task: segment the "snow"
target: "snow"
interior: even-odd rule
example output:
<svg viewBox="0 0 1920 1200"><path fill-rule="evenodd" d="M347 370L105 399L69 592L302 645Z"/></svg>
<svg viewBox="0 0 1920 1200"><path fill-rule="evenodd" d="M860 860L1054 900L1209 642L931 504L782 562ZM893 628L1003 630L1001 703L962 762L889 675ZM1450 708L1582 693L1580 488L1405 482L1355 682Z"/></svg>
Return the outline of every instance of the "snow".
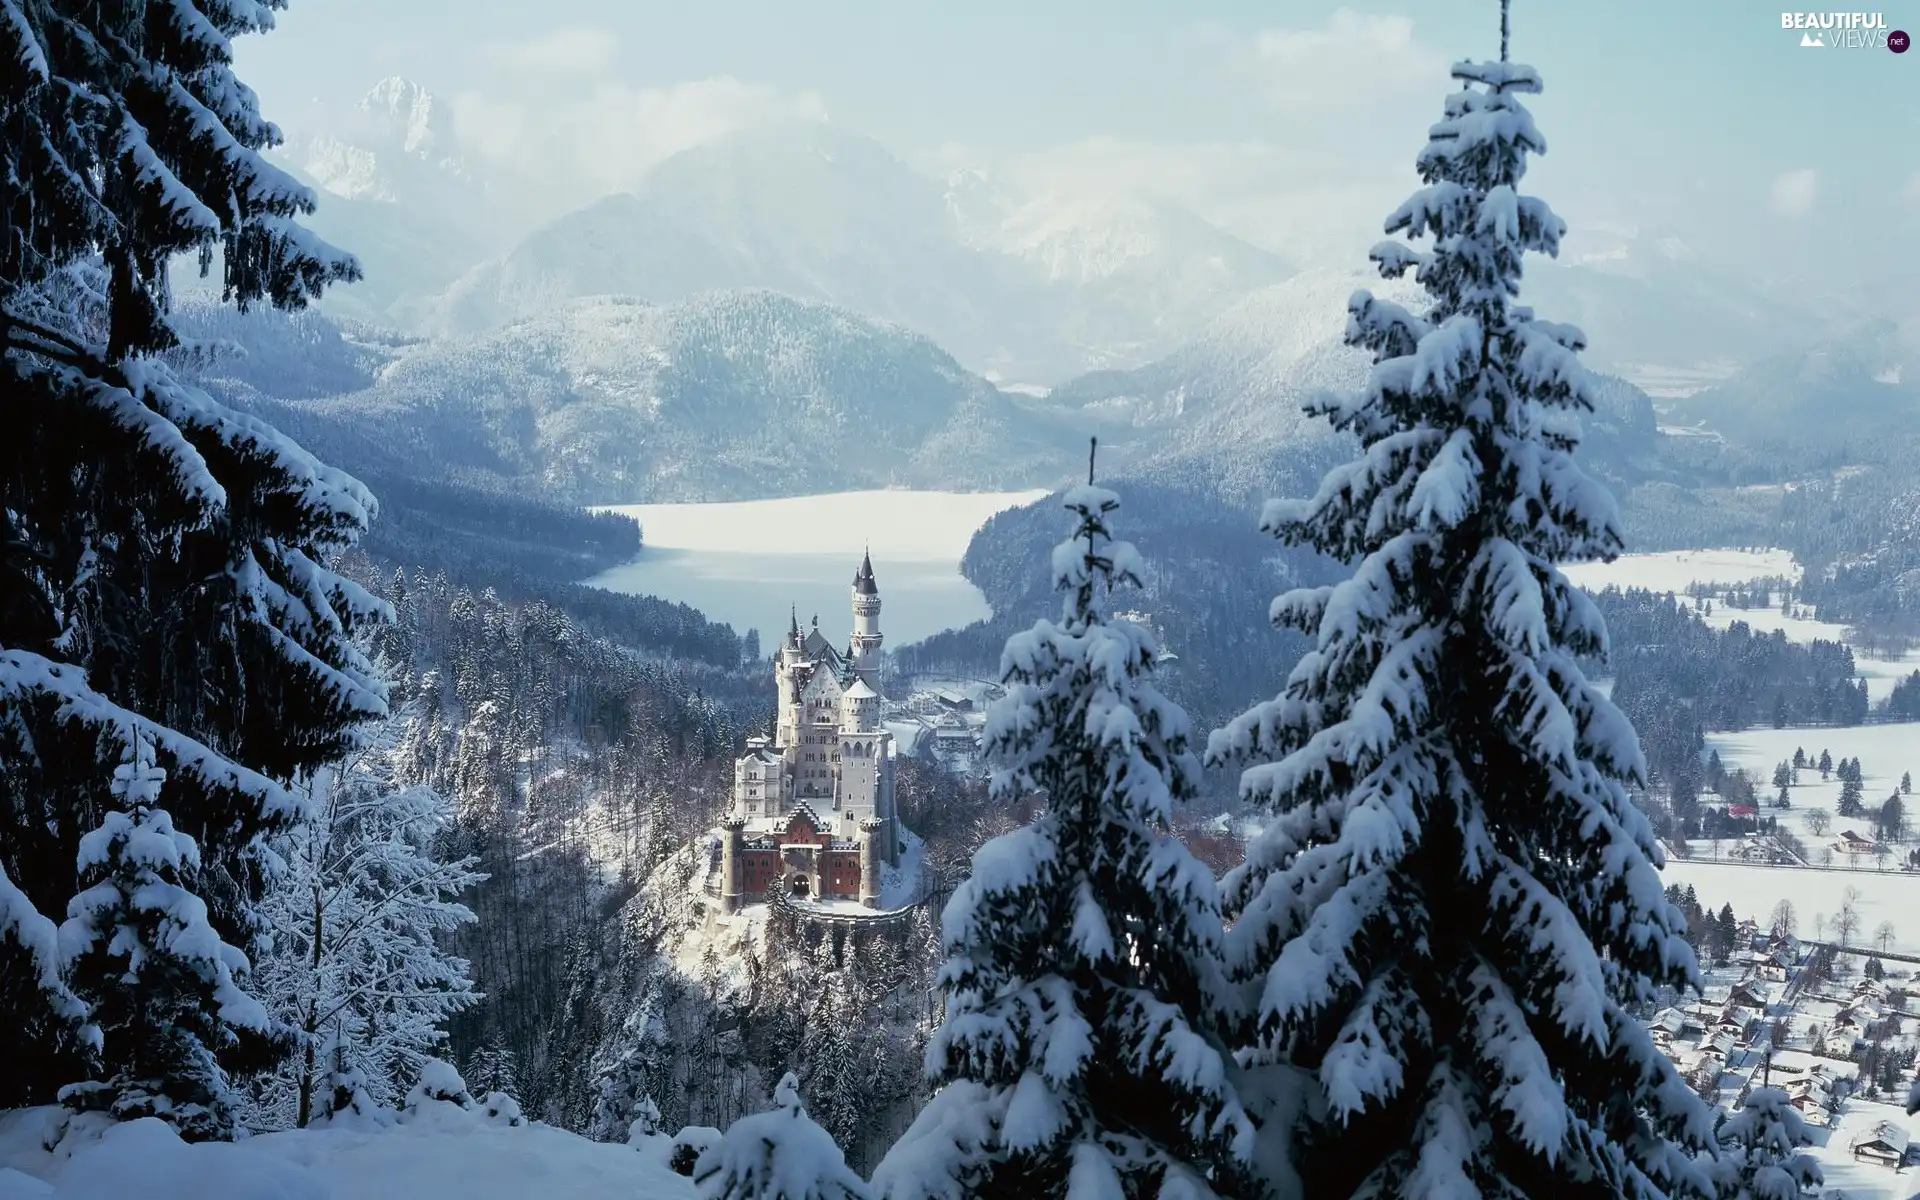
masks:
<svg viewBox="0 0 1920 1200"><path fill-rule="evenodd" d="M1764 579L1786 578L1797 583L1803 574L1789 551L1774 549L1756 551L1719 549L1669 551L1621 556L1612 563L1587 563L1568 566L1563 572L1577 585L1595 591L1613 586L1676 594L1682 603L1698 611L1701 605L1679 593L1696 584L1744 584ZM1778 602L1766 608L1735 609L1716 600L1702 619L1712 628L1723 629L1741 621L1758 633L1783 632L1789 641L1804 644L1819 640L1848 643L1849 630L1843 625L1787 615ZM1867 680L1870 702L1884 700L1896 683L1920 669L1920 649L1892 659L1868 656L1854 649L1857 673Z"/></svg>
<svg viewBox="0 0 1920 1200"><path fill-rule="evenodd" d="M740 631L759 629L764 642L786 628L795 607L803 624L816 614L830 637L840 638L848 618L848 582L864 551L872 553L885 608L881 624L891 645L902 645L991 615L982 594L959 573L959 563L975 531L992 515L1042 498L1046 492L969 493L881 490L726 503L605 506L599 510L631 516L642 524L644 546L638 559L587 580L591 586L685 602Z"/></svg>
<svg viewBox="0 0 1920 1200"><path fill-rule="evenodd" d="M1851 727L1760 729L1707 734L1707 750L1718 753L1726 770L1744 769L1755 778L1763 805L1773 797L1772 773L1779 762L1792 760L1795 750L1802 749L1816 762L1822 751L1830 752L1835 762L1852 757L1861 761L1863 802L1871 813L1891 795L1905 772L1920 778L1920 721ZM1836 776L1823 781L1817 768L1803 768L1789 789L1790 809L1761 808L1764 815L1776 818L1804 842L1815 865L1827 866L1822 850L1848 827L1865 836L1872 836L1871 819L1838 817L1841 782ZM1824 836L1816 837L1805 825L1806 816L1812 809L1825 809L1833 823ZM1914 890L1911 903L1920 909L1920 876L1906 876ZM1694 842L1696 857L1710 853L1709 842ZM1912 846L1901 843L1889 865L1896 863ZM1851 865L1835 854L1837 865L1875 866L1870 859ZM1715 799L1708 793L1702 801L1712 805Z"/></svg>
<svg viewBox="0 0 1920 1200"><path fill-rule="evenodd" d="M1816 918L1830 918L1841 909L1848 888L1857 892L1856 910L1860 918L1859 932L1854 935L1853 943L1866 949L1881 922L1890 922L1896 931L1890 945L1893 952L1920 956L1920 876L1897 871L1851 870L1769 866L1736 862L1670 858L1662 875L1664 884L1693 885L1702 905L1713 911L1730 904L1737 917L1755 919L1764 925L1776 903L1784 897L1794 904L1800 937L1814 939ZM1817 940L1831 940L1830 930Z"/></svg>
<svg viewBox="0 0 1920 1200"><path fill-rule="evenodd" d="M919 901L926 886L923 876L924 842L918 835L902 826L899 865L881 865L881 889L878 901L880 911L893 911ZM870 913L875 910L862 908L863 912Z"/></svg>
<svg viewBox="0 0 1920 1200"><path fill-rule="evenodd" d="M595 1143L543 1124L513 1127L488 1123L480 1114L457 1113L457 1121L379 1128L363 1123L266 1134L231 1143L185 1144L159 1120L147 1119L108 1127L67 1154L46 1152L41 1141L62 1110L42 1108L0 1113L0 1197L88 1200L112 1196L138 1196L145 1200L402 1200L457 1196L465 1200L521 1200L533 1196L564 1196L572 1200L693 1200L692 1184L627 1145Z"/></svg>
<svg viewBox="0 0 1920 1200"><path fill-rule="evenodd" d="M1883 1121L1891 1121L1914 1134L1920 1134L1920 1123L1908 1117L1897 1106L1856 1099L1848 1101L1836 1125L1828 1130L1811 1130L1816 1145L1809 1152L1821 1166L1825 1180L1825 1189L1822 1195L1850 1200L1905 1200L1914 1193L1911 1170L1898 1174L1882 1166L1856 1161L1849 1150L1853 1141Z"/></svg>
<svg viewBox="0 0 1920 1200"><path fill-rule="evenodd" d="M1596 591L1612 586L1628 589L1637 588L1660 593L1679 593L1696 583L1744 584L1762 579L1784 577L1798 582L1802 572L1789 551L1776 549L1761 550L1703 549L1622 555L1610 563L1597 562L1568 565L1562 571L1573 584Z"/></svg>

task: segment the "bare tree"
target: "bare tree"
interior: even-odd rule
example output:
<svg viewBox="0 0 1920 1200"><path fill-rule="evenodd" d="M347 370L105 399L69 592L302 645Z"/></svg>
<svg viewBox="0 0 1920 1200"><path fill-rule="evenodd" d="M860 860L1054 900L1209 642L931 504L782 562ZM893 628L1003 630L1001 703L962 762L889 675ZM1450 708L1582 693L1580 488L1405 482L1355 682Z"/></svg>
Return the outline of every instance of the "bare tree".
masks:
<svg viewBox="0 0 1920 1200"><path fill-rule="evenodd" d="M1878 869L1884 870L1887 861L1891 854L1891 848L1885 841L1877 842L1872 852Z"/></svg>
<svg viewBox="0 0 1920 1200"><path fill-rule="evenodd" d="M1807 828L1816 838L1824 835L1831 823L1831 815L1827 809L1816 807L1806 811L1804 815L1804 821Z"/></svg>
<svg viewBox="0 0 1920 1200"><path fill-rule="evenodd" d="M1796 912L1791 901L1783 898L1774 906L1770 919L1770 928L1773 935L1781 938L1793 936L1797 928Z"/></svg>
<svg viewBox="0 0 1920 1200"><path fill-rule="evenodd" d="M1859 931L1860 919L1857 911L1851 902L1844 904L1833 920L1832 927L1835 939L1841 947L1850 946L1854 935Z"/></svg>
<svg viewBox="0 0 1920 1200"><path fill-rule="evenodd" d="M1873 936L1883 954L1888 953L1896 934L1895 928L1891 921L1883 921L1876 929Z"/></svg>

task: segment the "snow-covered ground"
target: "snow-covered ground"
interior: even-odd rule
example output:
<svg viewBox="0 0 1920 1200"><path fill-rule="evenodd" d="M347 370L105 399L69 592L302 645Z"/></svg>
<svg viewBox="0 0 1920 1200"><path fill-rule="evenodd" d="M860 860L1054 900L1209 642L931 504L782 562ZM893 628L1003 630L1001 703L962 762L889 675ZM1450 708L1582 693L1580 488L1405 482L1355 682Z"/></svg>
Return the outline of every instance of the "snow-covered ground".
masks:
<svg viewBox="0 0 1920 1200"><path fill-rule="evenodd" d="M1879 945L1873 935L1884 921L1893 925L1892 952L1920 956L1920 876L1896 871L1854 871L1780 867L1699 859L1686 860L1670 859L1663 875L1664 882L1693 886L1703 906L1715 911L1730 904L1737 917L1756 919L1764 925L1778 901L1785 898L1794 904L1800 937L1832 940L1831 919L1840 911L1850 888L1856 895L1855 905L1860 925L1852 940L1857 945Z"/></svg>
<svg viewBox="0 0 1920 1200"><path fill-rule="evenodd" d="M1811 1130L1815 1143L1810 1152L1823 1168L1824 1180L1823 1196L1848 1200L1906 1200L1916 1194L1915 1170L1911 1166L1897 1173L1884 1166L1855 1161L1849 1147L1863 1133L1874 1128L1880 1121L1891 1121L1907 1129L1916 1142L1920 1142L1920 1122L1907 1116L1899 1105L1856 1099L1848 1101L1835 1126L1829 1130Z"/></svg>
<svg viewBox="0 0 1920 1200"><path fill-rule="evenodd" d="M884 605L882 627L890 646L898 646L990 616L984 596L959 574L958 565L973 534L991 515L1041 498L1046 492L966 493L884 490L729 503L606 506L641 521L645 548L638 559L588 580L592 586L685 602L742 633L758 628L765 650L786 628L793 609L804 624L817 614L824 632L837 642L844 640L850 620L848 585L863 553L871 551Z"/></svg>
<svg viewBox="0 0 1920 1200"><path fill-rule="evenodd" d="M1680 593L1695 583L1743 584L1764 578L1783 577L1799 580L1800 570L1787 550L1683 550L1623 555L1611 563L1580 563L1562 568L1571 582L1593 591L1611 586Z"/></svg>
<svg viewBox="0 0 1920 1200"><path fill-rule="evenodd" d="M597 1143L548 1126L501 1127L476 1120L436 1120L381 1129L372 1127L295 1130L258 1136L232 1143L184 1144L165 1124L151 1118L114 1126L64 1157L43 1149L43 1133L58 1109L0 1111L0 1200L312 1200L430 1200L439 1196L472 1200L526 1200L530 1197L565 1197L574 1200L693 1200L692 1184L630 1146Z"/></svg>
<svg viewBox="0 0 1920 1200"><path fill-rule="evenodd" d="M1785 550L1718 550L1670 551L1625 555L1611 563L1584 563L1564 568L1569 580L1592 591L1614 586L1680 594L1695 584L1744 584L1763 579L1785 578L1798 581L1803 572ZM1847 643L1849 631L1842 625L1786 615L1778 602L1767 608L1737 609L1715 601L1702 617L1708 625L1721 630L1741 621L1761 634L1781 630L1790 641L1803 644L1818 640ZM1867 680L1870 701L1884 700L1896 682L1920 670L1920 649L1896 658L1871 658L1855 647L1855 662L1860 676ZM1681 595L1682 602L1697 609L1702 606Z"/></svg>
<svg viewBox="0 0 1920 1200"><path fill-rule="evenodd" d="M1776 793L1770 780L1778 762L1791 761L1796 749L1803 749L1810 761L1816 762L1824 750L1837 762L1843 758L1857 758L1861 761L1863 802L1872 810L1889 798L1905 772L1920 780L1920 721L1851 727L1763 729L1708 734L1707 747L1718 753L1726 770L1744 769L1755 779L1765 815L1776 817L1812 850L1832 841L1842 829L1854 826L1862 835L1871 834L1862 820L1846 821L1837 816L1842 783L1834 776L1822 782L1818 769L1802 769L1789 789L1790 808L1784 811L1766 807ZM1833 823L1823 838L1818 838L1804 825L1809 811L1823 808ZM1920 877L1915 877L1916 918L1920 918ZM1920 809L1911 814L1916 827L1920 827ZM1899 845L1895 848L1902 857L1911 845ZM1835 855L1837 865L1849 865L1842 856ZM1873 867L1871 860L1852 865ZM1920 799L1902 797L1910 803L1920 803Z"/></svg>

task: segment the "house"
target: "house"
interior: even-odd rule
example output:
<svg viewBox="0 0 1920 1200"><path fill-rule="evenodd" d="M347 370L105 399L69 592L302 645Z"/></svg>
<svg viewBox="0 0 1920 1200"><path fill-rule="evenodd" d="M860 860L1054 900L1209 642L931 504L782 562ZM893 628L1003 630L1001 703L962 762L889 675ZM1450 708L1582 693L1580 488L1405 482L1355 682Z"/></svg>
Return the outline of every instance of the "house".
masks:
<svg viewBox="0 0 1920 1200"><path fill-rule="evenodd" d="M1832 845L1836 852L1850 855L1873 854L1879 845L1871 838L1862 836L1851 830L1844 830Z"/></svg>
<svg viewBox="0 0 1920 1200"><path fill-rule="evenodd" d="M1650 1027L1656 1036L1664 1033L1668 1039L1683 1035L1689 1027L1689 1021L1686 1015L1677 1008L1669 1007L1656 1014Z"/></svg>
<svg viewBox="0 0 1920 1200"><path fill-rule="evenodd" d="M1826 1034L1819 1043L1816 1049L1823 1056L1836 1059L1847 1060L1852 1058L1860 1039L1854 1032L1843 1030L1836 1030Z"/></svg>
<svg viewBox="0 0 1920 1200"><path fill-rule="evenodd" d="M1772 1002L1772 990L1756 979L1736 983L1729 998L1731 1004L1740 1008L1755 1010L1764 1013Z"/></svg>
<svg viewBox="0 0 1920 1200"><path fill-rule="evenodd" d="M1910 1137L1905 1126L1895 1121L1888 1120L1877 1123L1853 1139L1850 1148L1856 1161L1897 1168L1905 1161Z"/></svg>

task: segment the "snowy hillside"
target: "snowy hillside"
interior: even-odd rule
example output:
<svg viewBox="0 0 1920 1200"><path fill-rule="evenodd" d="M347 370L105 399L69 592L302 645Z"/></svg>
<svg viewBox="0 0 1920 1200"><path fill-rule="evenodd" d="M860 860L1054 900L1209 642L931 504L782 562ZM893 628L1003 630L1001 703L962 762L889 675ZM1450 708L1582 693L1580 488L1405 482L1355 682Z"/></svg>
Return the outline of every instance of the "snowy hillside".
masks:
<svg viewBox="0 0 1920 1200"><path fill-rule="evenodd" d="M1711 387L1671 403L1672 421L1700 425L1746 443L1875 438L1920 426L1920 338L1906 337L1890 323L1882 322L1806 349L1766 355Z"/></svg>
<svg viewBox="0 0 1920 1200"><path fill-rule="evenodd" d="M386 370L373 388L315 406L314 412L378 430L417 453L419 463L531 481L554 494L591 502L747 499L900 484L985 489L1052 483L1080 440L967 371L927 338L835 307L765 292L721 292L665 307L611 297L580 301L498 331L426 344Z"/></svg>

